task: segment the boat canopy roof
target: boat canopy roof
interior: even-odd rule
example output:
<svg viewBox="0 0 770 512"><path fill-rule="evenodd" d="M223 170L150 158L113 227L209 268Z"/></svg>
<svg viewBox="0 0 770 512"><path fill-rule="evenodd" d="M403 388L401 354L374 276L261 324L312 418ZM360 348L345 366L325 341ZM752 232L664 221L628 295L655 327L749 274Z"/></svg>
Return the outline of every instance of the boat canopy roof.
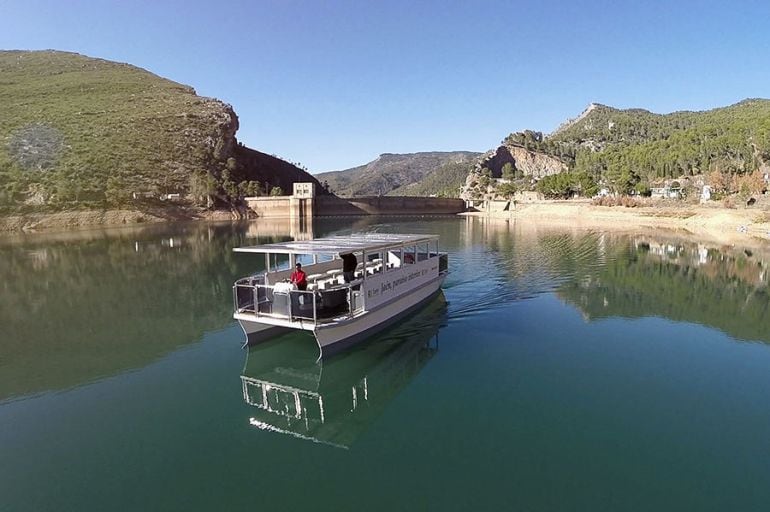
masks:
<svg viewBox="0 0 770 512"><path fill-rule="evenodd" d="M253 246L248 246L235 248L234 252L285 254L346 254L363 251L369 252L388 248L415 244L438 240L439 236L430 234L398 234L367 233L345 236L336 236L303 241L293 241Z"/></svg>

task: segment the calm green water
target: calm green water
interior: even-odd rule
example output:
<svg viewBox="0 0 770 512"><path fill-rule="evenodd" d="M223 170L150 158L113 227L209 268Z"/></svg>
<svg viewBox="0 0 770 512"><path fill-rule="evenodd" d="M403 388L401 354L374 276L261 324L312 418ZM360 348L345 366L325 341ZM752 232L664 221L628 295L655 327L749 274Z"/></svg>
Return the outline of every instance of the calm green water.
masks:
<svg viewBox="0 0 770 512"><path fill-rule="evenodd" d="M314 227L315 236L363 230L440 233L452 269L443 294L422 312L357 349L316 365L314 341L298 334L242 351L243 334L230 319L232 281L259 268L259 261L231 251L234 246L289 239L288 226L198 225L0 239L0 510L551 510L767 510L770 503L770 334L767 266L770 247L717 247L664 234L626 236L466 219L410 219L325 220Z"/></svg>

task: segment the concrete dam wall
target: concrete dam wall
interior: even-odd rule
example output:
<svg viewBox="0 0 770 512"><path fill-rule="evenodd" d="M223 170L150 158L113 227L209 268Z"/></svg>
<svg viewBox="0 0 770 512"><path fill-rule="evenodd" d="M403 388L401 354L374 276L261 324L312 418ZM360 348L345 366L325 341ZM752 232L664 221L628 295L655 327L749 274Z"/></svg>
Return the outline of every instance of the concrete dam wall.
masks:
<svg viewBox="0 0 770 512"><path fill-rule="evenodd" d="M293 196L247 198L247 204L256 213L259 218L329 216L392 215L444 215L455 214L465 211L465 202L461 199L425 197L394 197L390 196L343 198L328 195L305 198Z"/></svg>
<svg viewBox="0 0 770 512"><path fill-rule="evenodd" d="M369 215L408 215L455 214L465 211L465 202L461 199L426 197L409 197L380 196L374 197L347 198L346 200L353 206Z"/></svg>

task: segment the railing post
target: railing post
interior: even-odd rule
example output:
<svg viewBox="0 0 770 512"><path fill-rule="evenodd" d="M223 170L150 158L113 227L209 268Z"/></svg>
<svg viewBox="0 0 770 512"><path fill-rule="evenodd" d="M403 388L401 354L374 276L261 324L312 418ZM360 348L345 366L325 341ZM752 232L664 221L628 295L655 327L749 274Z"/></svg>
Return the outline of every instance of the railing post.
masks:
<svg viewBox="0 0 770 512"><path fill-rule="evenodd" d="M255 316L259 316L258 295L257 285L253 285L252 291L254 312Z"/></svg>
<svg viewBox="0 0 770 512"><path fill-rule="evenodd" d="M311 291L310 294L313 307L313 320L314 326L317 325L317 306L316 295L315 291Z"/></svg>

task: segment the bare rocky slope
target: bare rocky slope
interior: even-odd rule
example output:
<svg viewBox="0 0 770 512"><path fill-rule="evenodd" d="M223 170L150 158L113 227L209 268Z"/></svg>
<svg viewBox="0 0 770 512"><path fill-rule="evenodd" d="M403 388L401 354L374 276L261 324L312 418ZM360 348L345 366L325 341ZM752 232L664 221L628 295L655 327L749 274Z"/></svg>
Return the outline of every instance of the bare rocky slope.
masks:
<svg viewBox="0 0 770 512"><path fill-rule="evenodd" d="M503 167L508 165L523 178L531 180L538 180L544 177L567 171L569 166L559 158L534 149L530 149L524 145L507 139L499 147L484 154L478 161L471 172L467 176L460 196L465 199L471 199L483 196L487 191L482 175L485 171L493 178L501 178L503 174Z"/></svg>

